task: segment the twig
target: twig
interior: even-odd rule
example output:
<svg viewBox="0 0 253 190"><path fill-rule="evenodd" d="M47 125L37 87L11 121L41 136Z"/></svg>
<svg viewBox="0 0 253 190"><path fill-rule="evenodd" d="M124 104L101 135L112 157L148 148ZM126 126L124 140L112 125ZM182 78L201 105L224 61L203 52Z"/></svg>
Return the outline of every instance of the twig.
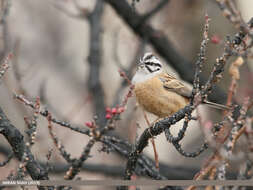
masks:
<svg viewBox="0 0 253 190"><path fill-rule="evenodd" d="M147 21L148 20L158 12L166 5L171 1L169 0L160 0L160 2L155 6L157 7L155 7L150 11L144 14L140 20L141 25L142 24L145 24Z"/></svg>
<svg viewBox="0 0 253 190"><path fill-rule="evenodd" d="M52 122L64 127L65 127L71 130L75 131L79 133L88 135L90 130L86 129L80 127L76 127L72 125L69 123L62 121L59 120L52 116L51 120ZM35 109L35 105L24 97L25 96L21 95L14 94L14 98L18 99L20 101L26 105L32 108L33 109ZM44 109L41 109L39 113L41 113L39 114L45 117L47 117L49 113L48 110Z"/></svg>
<svg viewBox="0 0 253 190"><path fill-rule="evenodd" d="M210 166L204 168L204 169L201 170L195 175L194 180L200 180L204 178L204 176L205 176L216 167L212 166L208 165ZM194 185L190 186L187 188L185 189L188 190L192 190L196 189L196 186L192 186Z"/></svg>
<svg viewBox="0 0 253 190"><path fill-rule="evenodd" d="M4 59L3 63L0 64L0 79L1 79L9 67L9 62L13 55L12 53L9 53L5 59Z"/></svg>
<svg viewBox="0 0 253 190"><path fill-rule="evenodd" d="M73 160L72 164L68 171L67 171L65 176L64 177L65 180L70 180L74 178L80 171L80 167L81 168L84 161L88 159L90 151L91 151L91 149L94 145L96 141L95 138L91 138L86 146L83 151L79 159L77 159Z"/></svg>
<svg viewBox="0 0 253 190"><path fill-rule="evenodd" d="M70 3L74 3L73 4L78 11L77 13L72 12L66 8L69 6L66 5L65 7L64 2L59 3L55 3L53 4L56 9L57 9L68 16L72 18L84 19L88 18L87 17L90 13L91 12L87 9L83 7L80 7L76 1L74 0Z"/></svg>
<svg viewBox="0 0 253 190"><path fill-rule="evenodd" d="M51 159L53 151L53 148L51 148L50 150L49 148L47 155L46 156L47 160L45 166L45 167L48 172L53 170L53 168L51 164L49 162L50 158Z"/></svg>
<svg viewBox="0 0 253 190"><path fill-rule="evenodd" d="M231 82L230 87L228 93L227 104L225 105L230 106L232 103L232 98L236 92L237 84L237 82L240 78L239 68L243 63L244 61L242 57L238 57L231 65L229 69L229 73L230 73L232 79Z"/></svg>
<svg viewBox="0 0 253 190"><path fill-rule="evenodd" d="M52 130L52 118L50 112L47 117L48 121L48 128L50 136L52 139L56 148L58 149L62 157L69 163L70 163L74 160L73 159L72 160L70 156L72 156L68 153L67 152L62 144L58 139Z"/></svg>
<svg viewBox="0 0 253 190"><path fill-rule="evenodd" d="M237 9L233 2L230 0L215 0L221 10L222 12L223 10L223 15L238 29L245 35L246 34L248 34L251 39L253 40L253 32L249 30L253 27L252 26L253 21L252 18L248 24L246 24L242 18L240 13ZM252 42L250 46L252 46L253 44L253 42Z"/></svg>
<svg viewBox="0 0 253 190"><path fill-rule="evenodd" d="M126 168L125 174L125 178L123 179L127 179L129 180L135 168L138 158L143 150L147 145L148 144L148 140L154 136L156 136L162 133L167 128L174 124L180 120L184 118L185 114L190 112L195 108L192 106L186 106L186 107L180 110L174 114L170 117L157 122L152 126L144 131L140 137L133 151L130 153Z"/></svg>
<svg viewBox="0 0 253 190"><path fill-rule="evenodd" d="M194 79L193 88L190 101L190 105L197 107L203 100L198 98L199 96L196 94L201 90L200 85L200 81L199 76L202 71L202 67L206 58L205 57L206 51L206 47L209 40L208 37L209 24L209 20L210 20L207 14L205 16L205 24L203 34L203 39L201 43L200 52L198 56L198 60L196 62L195 74ZM179 132L177 137L173 137L173 136L170 132L170 128L165 129L165 134L168 141L172 143L178 152L182 155L188 157L195 157L197 156L206 149L208 148L208 147L207 143L204 143L198 151L191 153L187 153L183 150L182 149L180 144L179 143L183 138L186 131L188 127L189 122L193 119L191 115L192 112L190 112L185 115L185 120L182 128Z"/></svg>
<svg viewBox="0 0 253 190"><path fill-rule="evenodd" d="M191 83L193 82L194 78L194 72L192 68L192 64L188 61L183 58L175 48L171 41L160 31L154 29L151 25L147 24L140 25L141 15L136 12L137 11L133 12L131 7L126 0L120 0L122 1L114 0L105 0L105 2L109 3L115 10L122 19L132 28L135 33L148 42L153 46L157 53L161 56L178 72L182 79ZM218 88L217 88L214 94L211 94L209 98L211 101L218 102L223 102L227 99L224 91ZM201 84L208 79L207 77L201 74L200 77Z"/></svg>
<svg viewBox="0 0 253 190"><path fill-rule="evenodd" d="M241 15L240 15L238 10L236 10L235 6L230 0L226 1L228 0L215 0L219 7L223 13L224 16L233 23L236 28L239 29L241 23L243 23L243 21L241 17Z"/></svg>
<svg viewBox="0 0 253 190"><path fill-rule="evenodd" d="M101 22L101 18L103 14L104 7L104 3L103 0L97 0L96 3L94 10L91 12L85 8L80 7L76 1L73 1L74 4L76 8L79 12L79 14L74 14L60 6L56 4L55 5L56 8L62 11L66 14L71 17L78 17L82 19L86 19L89 21L90 27L90 41L89 54L88 58L90 69L88 82L88 86L89 90L92 95L94 102L94 104L95 112L99 120L99 124L102 124L99 126L102 126L106 124L105 115L105 111L104 92L102 86L100 82L100 67L102 63L101 58L102 54L101 47L101 34L100 36L102 29Z"/></svg>
<svg viewBox="0 0 253 190"><path fill-rule="evenodd" d="M28 136L28 142L25 144L31 148L32 145L34 145L36 136L37 124L37 120L39 115L40 105L40 99L38 98L36 98L36 100L33 116L31 120L32 121L28 121L28 120L26 117L25 119L28 129L27 128L26 133Z"/></svg>
<svg viewBox="0 0 253 190"><path fill-rule="evenodd" d="M210 20L207 14L205 16L205 22L203 34L203 39L201 43L200 50L200 52L198 56L198 59L195 64L196 68L195 67L195 72L193 84L193 88L192 97L194 97L200 90L200 73L202 72L202 68L205 62L206 58L206 48L209 40L208 36L209 26L209 22ZM192 101L194 100L192 99L191 99ZM193 102L190 103L193 104Z"/></svg>
<svg viewBox="0 0 253 190"><path fill-rule="evenodd" d="M105 111L104 92L102 86L100 82L100 68L102 63L101 36L102 27L101 20L103 14L104 6L104 1L102 0L97 0L96 3L94 10L89 14L88 19L90 26L90 41L89 54L88 59L90 68L88 80L88 86L89 90L93 97L94 103L95 112L99 120L99 124L103 127L106 123L105 117Z"/></svg>
<svg viewBox="0 0 253 190"><path fill-rule="evenodd" d="M45 169L41 167L41 165L35 160L33 155L30 150L25 144L24 139L23 141L23 136L15 126L13 126L7 118L2 109L0 107L0 132L8 141L11 146L15 156L16 157L17 157L21 162L25 153L27 159L25 167L32 179L37 180L49 180L48 174L47 173ZM39 185L39 189L45 189L44 187L40 186ZM49 188L52 189L52 187Z"/></svg>
<svg viewBox="0 0 253 190"><path fill-rule="evenodd" d="M158 154L156 149L155 140L154 138L151 138L151 141L153 148L155 160L156 168L159 169L159 163ZM144 110L143 111L144 118L149 128L151 126L146 114Z"/></svg>
<svg viewBox="0 0 253 190"><path fill-rule="evenodd" d="M133 86L131 85L127 94L118 108L113 108L109 110L109 108L106 117L107 121L106 125L101 127L97 127L96 123L89 123L89 127L91 128L89 135L91 137L88 143L84 149L81 155L78 159L73 160L71 166L67 172L64 178L68 180L72 179L80 172L80 168L82 167L83 162L87 160L89 156L91 149L97 141L100 141L104 134L110 130L114 129L115 127L115 121L119 116L119 115L125 111L125 107L129 98L132 94Z"/></svg>
<svg viewBox="0 0 253 190"><path fill-rule="evenodd" d="M140 42L138 49L135 54L135 55L128 68L124 69L121 64L118 64L120 68L119 72L121 76L125 79L121 82L121 84L117 91L116 91L113 105L117 105L120 100L120 96L121 92L126 86L126 85L130 85L129 81L131 80L128 78L132 78L133 72L136 67L136 63L138 63L139 59L139 58L143 53L145 46L145 42L141 41L143 42ZM119 60L119 58L115 58L115 61ZM117 54L116 51L117 49L115 48L114 52ZM118 57L119 56L115 55L114 57ZM124 71L124 75L123 73Z"/></svg>
<svg viewBox="0 0 253 190"><path fill-rule="evenodd" d="M180 110L176 113L174 114L170 117L156 123L148 130L146 130L143 132L134 149L129 156L129 160L128 160L125 173L125 178L123 179L129 180L135 168L137 160L139 156L148 143L148 139L159 134L165 130L167 127L167 129L173 124L185 117L186 113L190 115L197 105L199 105L207 96L207 94L211 92L213 86L221 77L221 75L223 71L228 58L231 56L231 49L235 47L235 45L239 45L233 42L229 41L227 41L225 49L225 51L221 57L217 59L216 63L212 72L204 87L201 89L200 94L196 94L196 96L194 96L194 101L192 101L193 105L191 104ZM181 148L181 146L177 143L173 143L174 147L175 146L183 155L184 153ZM200 150L207 147L207 144L204 144ZM196 156L197 154L199 152L196 152ZM198 72L199 70L195 71ZM208 19L207 22L208 24Z"/></svg>
<svg viewBox="0 0 253 190"><path fill-rule="evenodd" d="M5 161L1 162L0 163L0 167L2 167L9 163L11 159L12 159L14 155L12 151L7 157L7 159Z"/></svg>
<svg viewBox="0 0 253 190"><path fill-rule="evenodd" d="M246 114L248 109L249 103L249 99L247 96L244 101L241 109L240 110L240 115L235 122L232 117L232 129L228 138L228 142L224 145L226 147L224 147L226 151L226 155L225 155L227 159L231 157L232 155L232 151L238 138L239 138L244 131L245 130L245 126L244 125L246 121Z"/></svg>
<svg viewBox="0 0 253 190"><path fill-rule="evenodd" d="M220 164L220 165L217 170L217 179L220 180L226 180L226 162L224 161L223 160ZM216 190L224 190L227 189L223 186L216 186Z"/></svg>

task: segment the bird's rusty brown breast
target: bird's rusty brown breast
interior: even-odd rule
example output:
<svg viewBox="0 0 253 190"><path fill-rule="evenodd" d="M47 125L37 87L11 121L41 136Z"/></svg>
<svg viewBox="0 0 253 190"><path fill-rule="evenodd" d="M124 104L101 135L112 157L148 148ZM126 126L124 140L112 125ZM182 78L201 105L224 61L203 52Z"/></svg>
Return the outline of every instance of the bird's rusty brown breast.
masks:
<svg viewBox="0 0 253 190"><path fill-rule="evenodd" d="M135 84L135 88L134 90L138 103L147 111L156 115L161 118L161 117L165 117L170 115L176 112L180 109L184 107L189 102L188 99L174 92L167 90L163 87L163 83L160 81L158 76L156 76L152 78L140 83Z"/></svg>

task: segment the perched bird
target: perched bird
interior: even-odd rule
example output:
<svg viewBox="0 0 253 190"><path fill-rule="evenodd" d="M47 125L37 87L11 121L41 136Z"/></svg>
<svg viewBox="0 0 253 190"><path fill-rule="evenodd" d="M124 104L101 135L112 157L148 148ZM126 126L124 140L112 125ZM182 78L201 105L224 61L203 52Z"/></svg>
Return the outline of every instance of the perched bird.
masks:
<svg viewBox="0 0 253 190"><path fill-rule="evenodd" d="M163 65L158 58L151 53L145 53L139 64L136 72L132 80L132 82L135 86L134 90L138 104L142 107L147 111L154 114L160 118L166 117L178 111L184 107L188 104L192 89L186 86L176 78L172 76L166 72ZM210 106L220 109L229 109L226 106L207 101L203 102Z"/></svg>

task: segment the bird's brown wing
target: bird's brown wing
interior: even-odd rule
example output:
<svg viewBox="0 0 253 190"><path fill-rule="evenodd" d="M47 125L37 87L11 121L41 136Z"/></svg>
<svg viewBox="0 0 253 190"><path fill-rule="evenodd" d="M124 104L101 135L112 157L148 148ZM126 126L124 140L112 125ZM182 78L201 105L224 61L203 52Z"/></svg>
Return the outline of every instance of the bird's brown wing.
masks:
<svg viewBox="0 0 253 190"><path fill-rule="evenodd" d="M163 85L164 88L170 91L176 92L177 93L185 97L190 97L192 92L192 89L184 85L184 84L174 77L166 73L167 74L162 74L159 79L162 81ZM207 101L205 99L203 103L209 106L214 108L223 110L227 110L231 109L230 107L223 105Z"/></svg>
<svg viewBox="0 0 253 190"><path fill-rule="evenodd" d="M164 74L163 74L159 77L162 82L165 89L171 91L178 93L178 94L183 96L186 97L190 97L192 90L188 87L184 85L184 84L174 77L166 73Z"/></svg>

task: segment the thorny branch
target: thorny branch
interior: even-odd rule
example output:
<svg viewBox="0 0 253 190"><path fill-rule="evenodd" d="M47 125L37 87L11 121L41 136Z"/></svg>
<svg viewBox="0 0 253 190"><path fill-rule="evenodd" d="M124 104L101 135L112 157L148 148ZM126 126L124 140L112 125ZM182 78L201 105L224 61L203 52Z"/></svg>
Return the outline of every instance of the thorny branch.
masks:
<svg viewBox="0 0 253 190"><path fill-rule="evenodd" d="M16 158L17 158L21 161L22 161L24 157L26 162L25 167L26 169L32 178L32 179L37 180L48 180L48 174L42 166L35 160L33 155L30 150L26 145L23 139L23 135L17 130L15 126L13 126L7 118L2 109L0 107L0 132L8 141L11 146ZM39 187L39 189L46 189L43 187Z"/></svg>
<svg viewBox="0 0 253 190"><path fill-rule="evenodd" d="M47 117L49 124L50 125L48 125L51 138L52 138L55 145L59 150L61 154L65 159L68 162L72 165L66 175L65 179L73 179L78 172L79 172L83 162L88 158L90 150L95 143L95 142L100 140L100 139L106 132L115 128L115 121L123 111L124 112L128 99L132 94L133 86L130 86L130 89L128 93L119 107L108 110L108 117L106 117L107 121L106 125L103 127L97 127L97 123L89 123L85 124L90 128L90 130L84 131L80 129L75 128L70 125L66 125L66 123L58 122L54 121L58 121L52 117L50 113L47 110L45 115L45 111L40 111L41 115ZM70 159L70 154L67 153L64 148L59 141L56 136L52 131L52 123L50 122L54 122L60 125L64 126L76 131L90 136L91 138L90 140L84 149L84 150L79 159ZM15 95L15 97L26 105L30 106L31 108L36 109L36 107L33 103L29 101L24 97L20 95ZM125 75L122 72L121 75Z"/></svg>
<svg viewBox="0 0 253 190"><path fill-rule="evenodd" d="M140 38L142 38L151 44L157 52L161 56L179 73L183 80L193 83L194 77L193 64L183 58L175 48L173 44L169 38L163 34L163 32L156 30L150 25L146 23L142 23L142 16L137 12L132 10L131 6L127 2L126 0L120 0L122 1L114 0L106 0L104 1L111 5L118 14ZM216 88L215 92L209 96L210 100L216 102L224 102L226 98L225 92L220 89L221 88ZM200 78L201 85L205 81L208 79L203 75L201 73Z"/></svg>
<svg viewBox="0 0 253 190"><path fill-rule="evenodd" d="M131 176L135 168L136 163L139 156L143 150L148 144L148 140L153 136L156 136L160 134L170 127L170 126L174 124L185 117L185 115L190 115L195 108L200 102L199 102L195 105L193 105L193 101L191 101L191 104L187 106L183 109L174 114L170 117L156 123L152 126L144 131L140 137L134 149L129 156L129 159L127 163L125 174L125 179L130 179ZM197 151L197 154L188 154L183 151L178 143L182 138L184 136L184 132L186 129L186 125L184 125L183 131L180 132L181 135L177 138L176 139L172 138L171 137L169 130L167 130L167 135L169 135L169 137L167 136L171 142L172 142L176 149L184 155L187 156L196 156L204 150L208 146L204 145L200 150L201 151ZM200 68L196 69L196 71L200 72L200 71L202 61L198 62L197 67L200 67ZM195 85L194 84L194 88L193 93L196 93L197 87L199 86ZM195 75L196 79L194 80L198 81L198 74ZM208 25L208 18L207 21L206 25ZM201 57L200 60L204 60Z"/></svg>
<svg viewBox="0 0 253 190"><path fill-rule="evenodd" d="M57 124L63 127L65 127L74 131L78 132L82 134L86 134L86 136L89 132L89 130L82 127L74 126L72 124L62 121L59 120L53 117L51 119L52 122ZM32 108L33 109L35 109L35 105L30 101L26 99L23 95L20 95L14 94L14 98L15 98L19 100L26 105ZM50 112L46 109L42 109L42 107L39 112L41 116L47 117L49 113Z"/></svg>
<svg viewBox="0 0 253 190"><path fill-rule="evenodd" d="M119 112L114 115L115 114L113 109L111 110L113 115L113 117L109 119L109 123L105 127L101 129L96 127L97 128L92 128L96 126L90 126L91 130L87 133L84 134L91 136L92 145L94 143L93 138L92 136L95 135L95 139L96 141L100 141L110 148L111 149L117 152L127 158L130 150L131 150L132 145L125 141L123 141L114 137L103 135L107 130L109 130L113 129L114 124L112 123L117 116L118 118L117 114L123 113L121 112L125 110L122 108L126 105L127 101L127 99L132 95L131 91L134 87L130 87L130 91L129 92L126 96L121 105L118 109ZM158 172L155 167L153 162L152 162L147 158L145 156L141 156L139 160L138 159L138 163L141 167L139 173L137 169L137 173L140 175L147 175L153 178L158 179L167 179L167 177L165 177ZM23 97L24 96L16 95L17 98L27 105L34 109L35 107L32 102L30 102ZM69 163L76 163L76 168L78 172L82 166L78 160L79 159L69 159L71 160L65 159L71 162ZM83 154L84 158L87 158L88 153L85 147ZM56 142L56 147L60 149L64 148L61 144L57 143ZM42 116L47 117L52 117L48 111L46 116L44 113ZM73 173L71 172L67 172L66 176L71 175L72 177ZM65 123L59 122L58 123L59 125L63 124L62 126L66 127ZM51 134L52 137L55 142L55 136ZM80 130L74 130L77 132L82 133ZM69 154L67 154L64 150L65 154L65 155L69 156ZM70 167L70 171L74 170L72 169L74 168ZM88 143L87 148L91 147L89 146L88 145L91 143ZM123 148L119 145L122 145L126 148ZM73 130L73 128L71 125L70 129ZM75 176L78 173L74 172ZM61 149L60 152L63 152ZM39 111L41 112L43 113L43 111ZM91 124L94 125L95 123ZM63 153L60 154L63 155ZM80 158L82 157L81 155Z"/></svg>
<svg viewBox="0 0 253 190"><path fill-rule="evenodd" d="M133 86L130 85L129 91L122 103L114 108L105 108L104 96L99 76L99 70L102 63L101 58L101 19L103 12L104 2L101 0L97 0L94 10L90 12L77 6L81 13L81 18L89 19L91 31L91 37L89 61L91 74L89 76L89 89L94 95L94 101L97 115L92 122L86 122L86 129L58 120L47 110L41 107L39 99L34 103L28 100L25 96L15 94L15 98L34 110L31 120L25 119L28 127L27 133L29 142L25 142L24 137L16 127L12 125L0 107L0 133L5 136L12 148L13 153L8 154L8 158L0 164L0 166L6 165L14 155L21 163L18 169L17 176L23 178L26 174L26 170L33 179L40 180L49 179L48 174L50 167L49 163L43 164L35 159L31 151L31 147L36 141L37 119L40 115L47 118L48 122L49 135L62 156L71 167L65 165L64 173L68 169L64 178L70 180L75 178L82 168L86 168L83 164L90 156L90 152L96 142L101 142L103 145L102 151L110 152L114 151L128 159L125 171L125 179L129 180L134 172L138 175L147 176L153 179L169 179L169 171L175 173L172 167L167 168L162 166L161 169L166 168L167 172L157 171L152 160L141 154L148 144L148 140L153 137L165 132L168 141L172 143L179 153L187 157L196 157L207 148L210 142L204 142L201 146L199 150L192 153L188 153L183 150L180 143L184 136L190 121L195 119L192 115L192 113L198 105L204 101L211 92L214 85L221 79L224 68L231 56L238 56L247 57L247 51L252 45L252 36L253 18L247 25L242 19L234 4L230 1L217 1L224 14L240 31L232 38L226 39L225 48L223 54L217 59L212 71L206 83L202 85L203 77L200 73L206 59L206 48L208 41L209 17L205 17L205 24L200 51L196 64L195 74L189 69L186 74L182 68L191 68L190 64L182 58L163 34L153 29L146 21L170 1L166 0L161 0L159 4L151 11L141 16L135 11L129 11L129 6L125 0L118 1L112 0L106 0L125 20L134 30L141 37L145 36L160 54L173 64L186 81L193 81L193 86L192 97L189 105L171 116L153 124L154 125L144 131L137 142L134 146L127 141L121 139L113 136L106 135L110 130L114 130L121 115L125 110L128 99L132 94ZM247 131L253 120L246 115L253 104L246 97L241 107L238 107L238 113L236 118L234 113L236 106L232 106L230 110L225 113L224 120L218 123L212 124L212 140L219 141L219 132L223 129L225 125L231 124L231 130L221 142L223 146L211 147L215 149L213 154L207 161L205 165L195 177L196 180L201 179L205 176L209 175L209 179L226 179L227 176L226 169L238 138L244 134L249 138L252 131ZM53 123L90 137L89 142L85 145L81 154L78 158L71 158L71 157L53 131ZM233 68L234 72L229 93L227 100L227 105L231 106L233 97L236 92L236 73L239 73L239 69ZM175 138L170 132L170 126L176 123L181 119L185 119L183 126ZM248 159L245 170L238 176L247 180L250 176L249 172L252 167L252 162ZM8 55L6 65L5 63L0 66L0 80L8 68ZM237 58L237 62L243 62L241 57ZM220 165L214 164L215 160L220 161ZM125 73L121 72L122 77L127 78ZM173 187L164 187L168 189L176 189ZM204 128L207 124L201 122ZM49 151L48 161L50 158L50 153ZM40 186L39 189L46 189ZM227 154L222 154L223 150ZM188 189L194 189L193 186ZM250 124L246 122L250 120Z"/></svg>
<svg viewBox="0 0 253 190"><path fill-rule="evenodd" d="M33 144L34 146L36 135L37 125L37 121L39 113L40 105L40 101L38 97L36 100L36 102L34 106L35 107L33 116L31 120L32 121L28 121L28 118L25 118L25 122L26 122L28 128L26 132L28 136L28 141L27 145L31 147Z"/></svg>
<svg viewBox="0 0 253 190"><path fill-rule="evenodd" d="M129 159L126 166L125 175L125 179L129 180L135 169L137 160L139 156L143 150L148 144L148 140L153 137L158 135L165 131L166 127L168 129L171 125L182 119L187 115L191 115L191 114L198 104L199 105L206 98L208 93L210 93L214 84L221 78L223 70L224 72L224 67L227 62L228 58L231 56L231 52L233 49L241 44L242 40L238 43L234 41L229 41L229 39L226 43L225 51L221 57L217 59L212 72L211 72L210 76L205 85L201 88L200 92L196 94L190 104L181 110L171 116L160 121L156 123L151 127L143 132L130 155L129 154ZM174 144L175 148L180 152L181 149L179 144ZM196 69L196 72L200 72L201 68L200 64L197 64L198 69ZM206 29L204 32L204 43L207 39L206 34ZM198 81L198 74L195 74L195 81ZM208 28L208 20L205 27ZM195 89L199 85L194 85ZM127 187L122 187L123 190ZM200 60L204 60L202 57ZM202 45L204 44L202 41ZM194 92L196 89L192 91ZM205 148L205 143L204 146Z"/></svg>
<svg viewBox="0 0 253 190"><path fill-rule="evenodd" d="M187 168L178 166L172 167L174 166L168 166L164 163L160 163L160 169L159 173L169 179L173 180L178 179L190 179L193 177L193 173L196 173L198 170L198 168ZM118 138L105 135L100 140L109 147L111 146L111 152L117 153L123 157L128 159L128 155L133 145L128 142ZM99 173L114 177L119 176L123 177L124 173L124 167L120 166L109 166L105 164L94 164L90 163L87 165L83 165L81 169L83 171L87 171L95 173ZM51 161L47 163L42 161L38 161L40 165L44 168L48 168L51 174L59 174L67 172L69 168L69 164L67 164ZM0 144L0 153L6 156L8 158L1 163L5 162L13 155L11 150L4 146ZM152 160L146 156L141 155L140 159L146 168L146 163L148 164L147 166L153 166L154 164ZM142 170L137 168L136 172L140 175L147 175L140 171ZM157 170L151 171L158 174Z"/></svg>
<svg viewBox="0 0 253 190"><path fill-rule="evenodd" d="M199 99L197 94L199 94L201 90L200 83L200 74L202 71L202 67L205 61L206 47L209 40L208 36L209 24L209 18L206 14L205 19L205 24L203 34L203 39L201 43L200 52L198 56L198 60L196 62L196 66L194 80L192 93L191 97L190 105L194 105L195 107L199 106L197 105L203 101L204 100ZM170 128L166 129L165 132L166 137L168 141L172 143L178 152L186 157L196 157L206 149L208 148L208 144L206 142L200 147L198 151L196 151L193 153L187 153L183 150L182 149L180 144L179 143L183 138L187 129L189 123L193 118L190 113L189 113L185 115L185 120L182 128L179 132L177 137L173 137L173 136L170 132ZM194 102L195 98L197 100Z"/></svg>
<svg viewBox="0 0 253 190"><path fill-rule="evenodd" d="M52 117L50 113L49 113L47 117L48 123L48 128L50 136L53 141L55 146L58 150L63 158L69 163L70 163L74 160L70 158L70 154L68 153L67 152L62 144L58 139L54 133L52 127L53 129L52 121Z"/></svg>

